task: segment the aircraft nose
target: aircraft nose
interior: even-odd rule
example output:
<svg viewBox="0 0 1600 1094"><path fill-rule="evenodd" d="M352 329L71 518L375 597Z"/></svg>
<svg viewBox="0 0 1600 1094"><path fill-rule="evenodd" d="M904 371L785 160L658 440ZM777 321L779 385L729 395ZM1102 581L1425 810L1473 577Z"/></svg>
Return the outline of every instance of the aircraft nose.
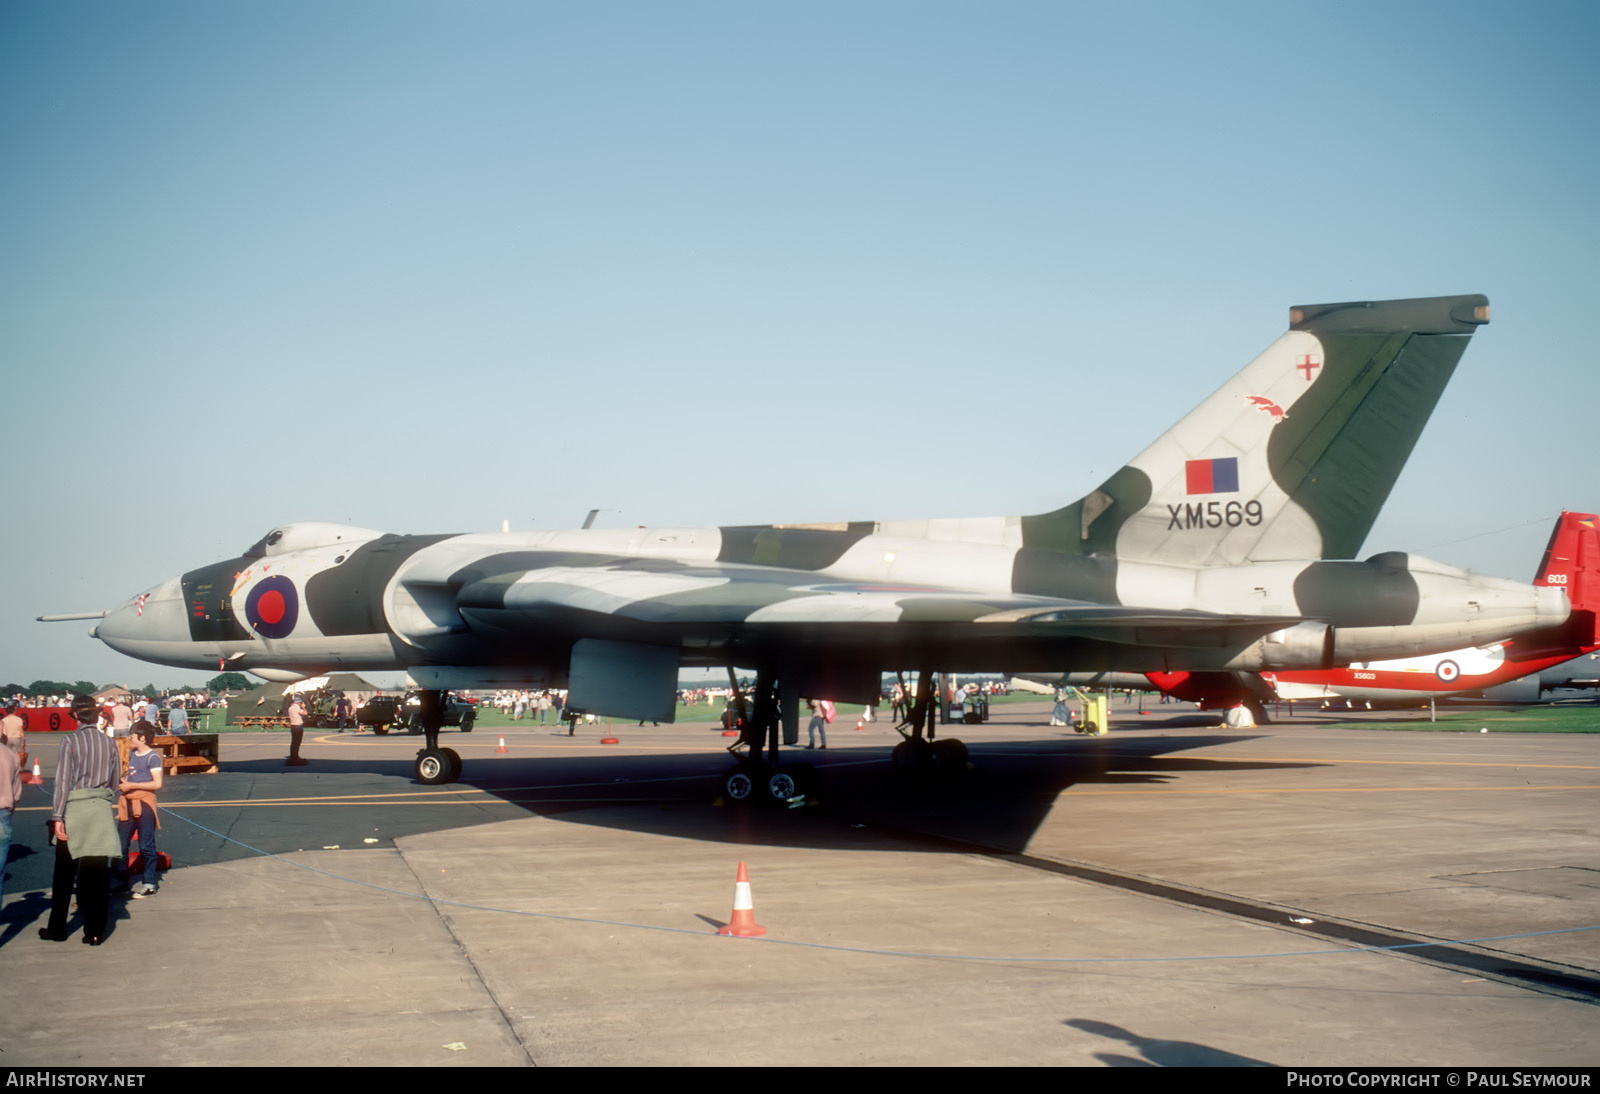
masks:
<svg viewBox="0 0 1600 1094"><path fill-rule="evenodd" d="M153 643L187 642L189 637L180 579L174 577L133 598L107 614L90 632L113 649L134 656L153 651Z"/></svg>

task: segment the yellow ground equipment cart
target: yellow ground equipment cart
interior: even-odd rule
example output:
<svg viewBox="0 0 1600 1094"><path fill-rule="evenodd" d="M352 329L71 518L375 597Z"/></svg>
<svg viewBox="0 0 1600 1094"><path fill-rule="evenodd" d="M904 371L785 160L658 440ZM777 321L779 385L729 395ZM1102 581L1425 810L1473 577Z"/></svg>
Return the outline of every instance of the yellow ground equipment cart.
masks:
<svg viewBox="0 0 1600 1094"><path fill-rule="evenodd" d="M1080 720L1073 722L1074 732L1084 735L1099 736L1107 735L1109 728L1109 707L1108 694L1104 692L1085 692L1074 687L1069 689L1080 700L1083 714Z"/></svg>

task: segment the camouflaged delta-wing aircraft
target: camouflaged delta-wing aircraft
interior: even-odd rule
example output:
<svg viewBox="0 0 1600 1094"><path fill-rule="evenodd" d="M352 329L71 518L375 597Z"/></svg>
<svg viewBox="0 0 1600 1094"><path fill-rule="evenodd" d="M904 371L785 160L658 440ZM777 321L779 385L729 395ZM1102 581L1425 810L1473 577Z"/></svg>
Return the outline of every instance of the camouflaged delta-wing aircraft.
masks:
<svg viewBox="0 0 1600 1094"><path fill-rule="evenodd" d="M797 770L778 768L779 722L793 733L801 695L857 702L876 701L885 670L1015 671L1312 668L1475 645L1561 622L1569 611L1561 592L1480 576L1394 551L1352 562L1475 328L1489 320L1486 297L1468 296L1294 307L1286 334L1085 499L1036 516L731 527L405 536L319 522L279 526L241 555L167 580L105 615L93 633L117 651L183 668L220 664L276 680L340 670L406 670L424 689L425 748L418 753L417 778L428 784L457 778L461 760L437 741L443 689L568 686L573 708L630 719L672 720L681 666L724 666L755 670L754 704L739 744L747 753L724 779L729 797L791 796ZM960 741L934 741L928 688L906 722L898 763L965 763Z"/></svg>

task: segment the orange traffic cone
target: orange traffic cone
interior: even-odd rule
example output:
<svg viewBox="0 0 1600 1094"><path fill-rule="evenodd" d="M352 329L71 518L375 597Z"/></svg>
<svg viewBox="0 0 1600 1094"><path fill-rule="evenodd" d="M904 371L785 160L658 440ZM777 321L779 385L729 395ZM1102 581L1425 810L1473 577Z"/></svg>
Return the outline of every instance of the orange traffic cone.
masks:
<svg viewBox="0 0 1600 1094"><path fill-rule="evenodd" d="M499 736L499 746L496 750L497 753L507 753L508 751L505 745L504 735Z"/></svg>
<svg viewBox="0 0 1600 1094"><path fill-rule="evenodd" d="M733 908L730 922L718 931L718 935L738 937L753 937L766 935L765 928L754 922L752 895L745 862L741 861L738 865Z"/></svg>
<svg viewBox="0 0 1600 1094"><path fill-rule="evenodd" d="M33 764L31 775L23 775L21 781L37 785L42 784L42 777L39 763L36 759Z"/></svg>
<svg viewBox="0 0 1600 1094"><path fill-rule="evenodd" d="M858 723L856 727L856 731L863 731L864 727L864 719L858 719Z"/></svg>

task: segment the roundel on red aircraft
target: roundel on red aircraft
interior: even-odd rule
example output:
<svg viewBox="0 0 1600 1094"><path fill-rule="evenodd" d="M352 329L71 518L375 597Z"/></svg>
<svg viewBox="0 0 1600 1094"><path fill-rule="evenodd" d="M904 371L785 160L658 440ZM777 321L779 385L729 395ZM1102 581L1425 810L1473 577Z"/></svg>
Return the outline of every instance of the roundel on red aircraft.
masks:
<svg viewBox="0 0 1600 1094"><path fill-rule="evenodd" d="M1455 661L1446 659L1437 663L1435 671L1438 678L1445 683L1456 681L1460 674L1460 667Z"/></svg>
<svg viewBox="0 0 1600 1094"><path fill-rule="evenodd" d="M278 639L287 637L294 629L298 616L298 596L293 583L289 578L281 575L273 575L257 583L248 594L245 606L246 618L251 627L265 638Z"/></svg>

